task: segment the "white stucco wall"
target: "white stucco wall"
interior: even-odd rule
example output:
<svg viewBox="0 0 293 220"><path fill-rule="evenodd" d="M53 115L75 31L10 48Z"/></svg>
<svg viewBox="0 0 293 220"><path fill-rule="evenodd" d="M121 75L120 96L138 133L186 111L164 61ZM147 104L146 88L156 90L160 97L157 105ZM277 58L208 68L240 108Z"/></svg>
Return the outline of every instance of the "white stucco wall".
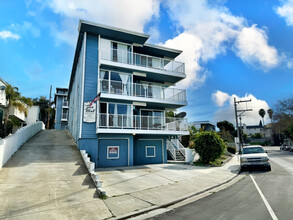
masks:
<svg viewBox="0 0 293 220"><path fill-rule="evenodd" d="M38 106L31 106L33 107L29 107L28 110L28 114L26 120L26 122L28 125L36 122L40 120L39 119L40 107Z"/></svg>

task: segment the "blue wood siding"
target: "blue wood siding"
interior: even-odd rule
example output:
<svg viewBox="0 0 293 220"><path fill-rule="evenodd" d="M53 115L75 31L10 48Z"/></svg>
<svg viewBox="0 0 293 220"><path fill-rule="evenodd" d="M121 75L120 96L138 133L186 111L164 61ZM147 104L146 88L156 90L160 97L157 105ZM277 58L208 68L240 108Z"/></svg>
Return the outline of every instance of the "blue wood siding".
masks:
<svg viewBox="0 0 293 220"><path fill-rule="evenodd" d="M78 141L80 128L80 114L82 114L81 102L82 86L83 65L83 59L84 47L83 45L80 51L80 52L78 61L74 80L72 86L70 96L69 113L68 128L76 142Z"/></svg>
<svg viewBox="0 0 293 220"><path fill-rule="evenodd" d="M133 135L125 134L99 134L98 150L98 154L97 167L106 167L125 166L132 166L133 164ZM119 146L119 159L107 159L107 147L110 146Z"/></svg>
<svg viewBox="0 0 293 220"><path fill-rule="evenodd" d="M87 36L86 45L86 53L85 68L84 89L84 102L88 102L93 100L96 96L97 95L98 65L98 36L96 36L88 34ZM83 122L82 127L82 138L93 138L97 137L96 132L96 123L87 123Z"/></svg>
<svg viewBox="0 0 293 220"><path fill-rule="evenodd" d="M135 137L134 142L134 150L133 148L134 156L134 165L152 164L165 163L167 162L167 158L166 141L167 137L165 136L151 135L143 135L141 136ZM147 146L154 146L155 148L155 157L147 157L147 152L150 153L154 150L150 149L146 149Z"/></svg>
<svg viewBox="0 0 293 220"><path fill-rule="evenodd" d="M61 96L57 96L56 99L56 110L55 115L56 113L55 120L56 120L55 125L55 129L57 130L61 130L61 123L62 111L62 107L63 97Z"/></svg>
<svg viewBox="0 0 293 220"><path fill-rule="evenodd" d="M96 168L97 166L98 148L98 139L96 138L92 138L94 139L79 139L78 144L78 148L81 150L86 150L87 154L91 155L90 156L90 160L95 163Z"/></svg>

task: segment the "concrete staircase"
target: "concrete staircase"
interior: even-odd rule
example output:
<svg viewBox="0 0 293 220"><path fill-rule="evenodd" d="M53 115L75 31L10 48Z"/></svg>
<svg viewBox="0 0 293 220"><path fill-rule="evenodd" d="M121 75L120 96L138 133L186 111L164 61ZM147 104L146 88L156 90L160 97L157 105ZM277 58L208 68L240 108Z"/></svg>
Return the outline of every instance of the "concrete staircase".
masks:
<svg viewBox="0 0 293 220"><path fill-rule="evenodd" d="M176 161L185 161L185 158L182 153L178 150L176 150Z"/></svg>

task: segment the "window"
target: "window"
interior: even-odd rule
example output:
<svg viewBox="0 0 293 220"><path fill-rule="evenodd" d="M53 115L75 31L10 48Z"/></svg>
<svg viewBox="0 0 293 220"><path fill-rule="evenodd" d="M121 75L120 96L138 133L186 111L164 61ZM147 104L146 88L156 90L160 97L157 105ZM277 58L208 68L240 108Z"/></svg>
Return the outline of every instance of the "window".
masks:
<svg viewBox="0 0 293 220"><path fill-rule="evenodd" d="M100 116L100 123L99 121L100 126L104 126L108 127L109 126L115 128L128 127L132 127L132 106L128 104L110 103L106 103L100 102L99 110Z"/></svg>
<svg viewBox="0 0 293 220"><path fill-rule="evenodd" d="M155 146L145 146L145 151L146 157L156 157Z"/></svg>
<svg viewBox="0 0 293 220"><path fill-rule="evenodd" d="M67 120L68 118L68 109L62 109L62 120Z"/></svg>
<svg viewBox="0 0 293 220"><path fill-rule="evenodd" d="M128 64L132 63L132 49L131 45L124 44L122 43L112 42L112 61L123 63L127 63Z"/></svg>
<svg viewBox="0 0 293 220"><path fill-rule="evenodd" d="M107 146L107 159L119 159L119 146Z"/></svg>
<svg viewBox="0 0 293 220"><path fill-rule="evenodd" d="M127 73L112 71L101 70L100 73L99 80L100 78L100 88L101 92L114 94L125 95L131 95L132 79L132 78L131 74Z"/></svg>

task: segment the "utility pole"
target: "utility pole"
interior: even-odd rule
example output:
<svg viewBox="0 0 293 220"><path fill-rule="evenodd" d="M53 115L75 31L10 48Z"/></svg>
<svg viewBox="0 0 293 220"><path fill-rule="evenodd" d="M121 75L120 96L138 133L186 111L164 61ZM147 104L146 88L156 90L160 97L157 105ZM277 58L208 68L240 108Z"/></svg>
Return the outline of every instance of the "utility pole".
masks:
<svg viewBox="0 0 293 220"><path fill-rule="evenodd" d="M240 110L237 109L237 104L242 103L244 103L251 102L251 98L250 100L242 100L236 101L236 97L234 97L234 104L235 114L236 124L237 132L238 142L238 146L239 152L242 151L241 145L240 141L241 143L240 131L238 123L238 117L240 117L240 125L241 123L241 116L242 116L244 112L248 111L252 111L252 109L247 109L247 107L246 105L246 109ZM239 113L241 114L238 114Z"/></svg>
<svg viewBox="0 0 293 220"><path fill-rule="evenodd" d="M47 125L47 129L49 129L50 123L50 117L51 103L51 97L52 85L50 85L50 89L49 104L48 114Z"/></svg>

